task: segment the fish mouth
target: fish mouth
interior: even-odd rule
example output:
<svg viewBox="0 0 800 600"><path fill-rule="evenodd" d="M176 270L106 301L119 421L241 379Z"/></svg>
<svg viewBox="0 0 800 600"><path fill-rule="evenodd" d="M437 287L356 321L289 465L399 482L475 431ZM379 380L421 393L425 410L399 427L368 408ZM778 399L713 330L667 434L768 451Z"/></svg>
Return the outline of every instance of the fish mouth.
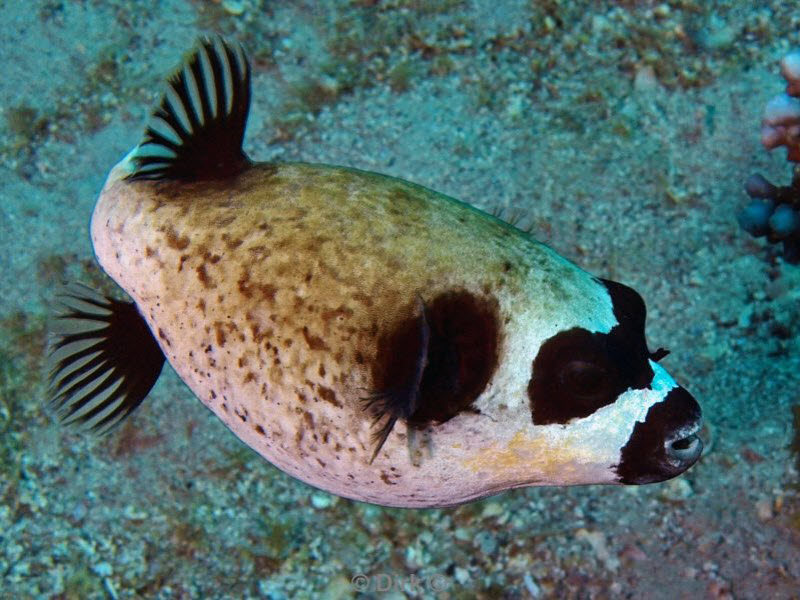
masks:
<svg viewBox="0 0 800 600"><path fill-rule="evenodd" d="M670 465L677 469L684 470L688 468L698 460L702 453L704 445L698 434L702 427L702 418L693 423L675 432L670 436L666 438L664 444L665 456Z"/></svg>
<svg viewBox="0 0 800 600"><path fill-rule="evenodd" d="M661 401L651 406L644 420L637 423L627 444L621 449L620 461L615 467L619 483L630 484L646 484L668 480L684 472L698 460L703 451L703 443L698 434L702 426L702 411L698 403L684 388L678 386L671 389Z"/></svg>

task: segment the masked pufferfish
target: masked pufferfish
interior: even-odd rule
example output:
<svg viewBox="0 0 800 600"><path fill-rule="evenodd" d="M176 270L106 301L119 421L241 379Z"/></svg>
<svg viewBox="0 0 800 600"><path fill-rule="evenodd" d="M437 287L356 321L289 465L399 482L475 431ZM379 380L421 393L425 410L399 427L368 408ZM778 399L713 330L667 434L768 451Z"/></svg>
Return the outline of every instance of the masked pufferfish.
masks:
<svg viewBox="0 0 800 600"><path fill-rule="evenodd" d="M73 284L64 291L50 342L50 395L63 419L107 431L140 405L159 376L165 358L199 399L251 448L293 477L339 496L388 506L423 507L455 505L521 486L605 483L640 484L670 479L690 467L702 453L700 405L657 362L667 351L649 352L645 339L645 304L628 286L592 276L514 226L452 198L398 178L336 165L253 163L241 150L250 100L250 69L243 50L220 39L203 39L171 79L140 144L111 171L91 218L91 238L98 263L134 300L126 303Z"/></svg>

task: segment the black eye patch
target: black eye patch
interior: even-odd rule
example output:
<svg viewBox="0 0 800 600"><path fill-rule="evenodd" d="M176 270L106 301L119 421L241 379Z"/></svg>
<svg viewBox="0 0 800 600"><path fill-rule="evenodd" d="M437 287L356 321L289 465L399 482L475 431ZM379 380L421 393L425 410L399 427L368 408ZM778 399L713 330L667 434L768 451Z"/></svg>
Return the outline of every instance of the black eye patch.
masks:
<svg viewBox="0 0 800 600"><path fill-rule="evenodd" d="M642 298L631 288L612 281L600 280L610 293L617 324L607 333L592 333L585 329L575 328L557 333L542 345L532 365L532 376L528 388L533 423L539 425L557 423L563 424L575 418L587 417L599 409L613 403L626 389L643 389L649 386L654 374L647 359L662 355L661 350L650 354L645 339L646 308Z"/></svg>

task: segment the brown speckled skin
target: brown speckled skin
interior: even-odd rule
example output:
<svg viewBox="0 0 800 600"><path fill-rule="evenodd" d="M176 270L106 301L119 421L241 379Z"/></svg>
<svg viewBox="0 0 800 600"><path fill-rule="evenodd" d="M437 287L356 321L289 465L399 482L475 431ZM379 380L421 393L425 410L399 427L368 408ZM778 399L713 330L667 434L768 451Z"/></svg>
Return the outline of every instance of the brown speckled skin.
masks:
<svg viewBox="0 0 800 600"><path fill-rule="evenodd" d="M512 487L535 484L596 483L615 479L610 469L634 422L608 411L583 433L559 426L533 427L526 395L532 361L541 342L566 324L606 332L615 323L608 294L589 275L515 228L448 197L395 178L345 168L306 164L254 165L235 178L219 182L187 184L124 180L130 166L125 160L112 171L92 218L92 241L101 266L133 297L173 367L199 398L245 442L288 474L345 497L396 506L452 505ZM376 357L378 338L414 312L418 295L425 301L450 290L465 290L496 305L499 319L499 363L491 381L475 403L481 414L466 412L427 430L422 460L413 463L405 424L399 421L372 465L372 422L360 399L374 390L370 367Z"/></svg>

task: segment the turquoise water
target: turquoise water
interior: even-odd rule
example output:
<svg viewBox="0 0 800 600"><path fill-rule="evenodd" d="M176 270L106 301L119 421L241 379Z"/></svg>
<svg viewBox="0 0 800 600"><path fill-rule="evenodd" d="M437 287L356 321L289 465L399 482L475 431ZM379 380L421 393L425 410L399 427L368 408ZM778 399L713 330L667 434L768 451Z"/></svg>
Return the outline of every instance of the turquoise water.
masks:
<svg viewBox="0 0 800 600"><path fill-rule="evenodd" d="M3 293L0 299L0 597L9 598L617 598L792 598L800 587L797 436L800 270L781 260L778 248L741 232L734 215L748 201L742 184L753 171L788 186L792 169L782 148L767 153L758 139L765 102L784 89L777 62L798 40L799 14L785 3L705 2L624 3L434 2L51 2L0 2L0 48L4 54L0 130L0 235ZM647 301L649 346L672 351L662 363L704 406L706 454L688 472L668 482L638 487L526 488L455 508L415 510L384 508L338 498L289 478L247 448L199 403L168 367L140 410L102 438L62 426L46 408L43 357L48 308L60 283L74 280L113 290L94 260L87 224L106 174L138 141L165 76L200 35L214 32L242 42L253 60L253 104L244 147L256 159L341 164L406 178L479 206L519 216L533 235L591 272L635 287Z"/></svg>

